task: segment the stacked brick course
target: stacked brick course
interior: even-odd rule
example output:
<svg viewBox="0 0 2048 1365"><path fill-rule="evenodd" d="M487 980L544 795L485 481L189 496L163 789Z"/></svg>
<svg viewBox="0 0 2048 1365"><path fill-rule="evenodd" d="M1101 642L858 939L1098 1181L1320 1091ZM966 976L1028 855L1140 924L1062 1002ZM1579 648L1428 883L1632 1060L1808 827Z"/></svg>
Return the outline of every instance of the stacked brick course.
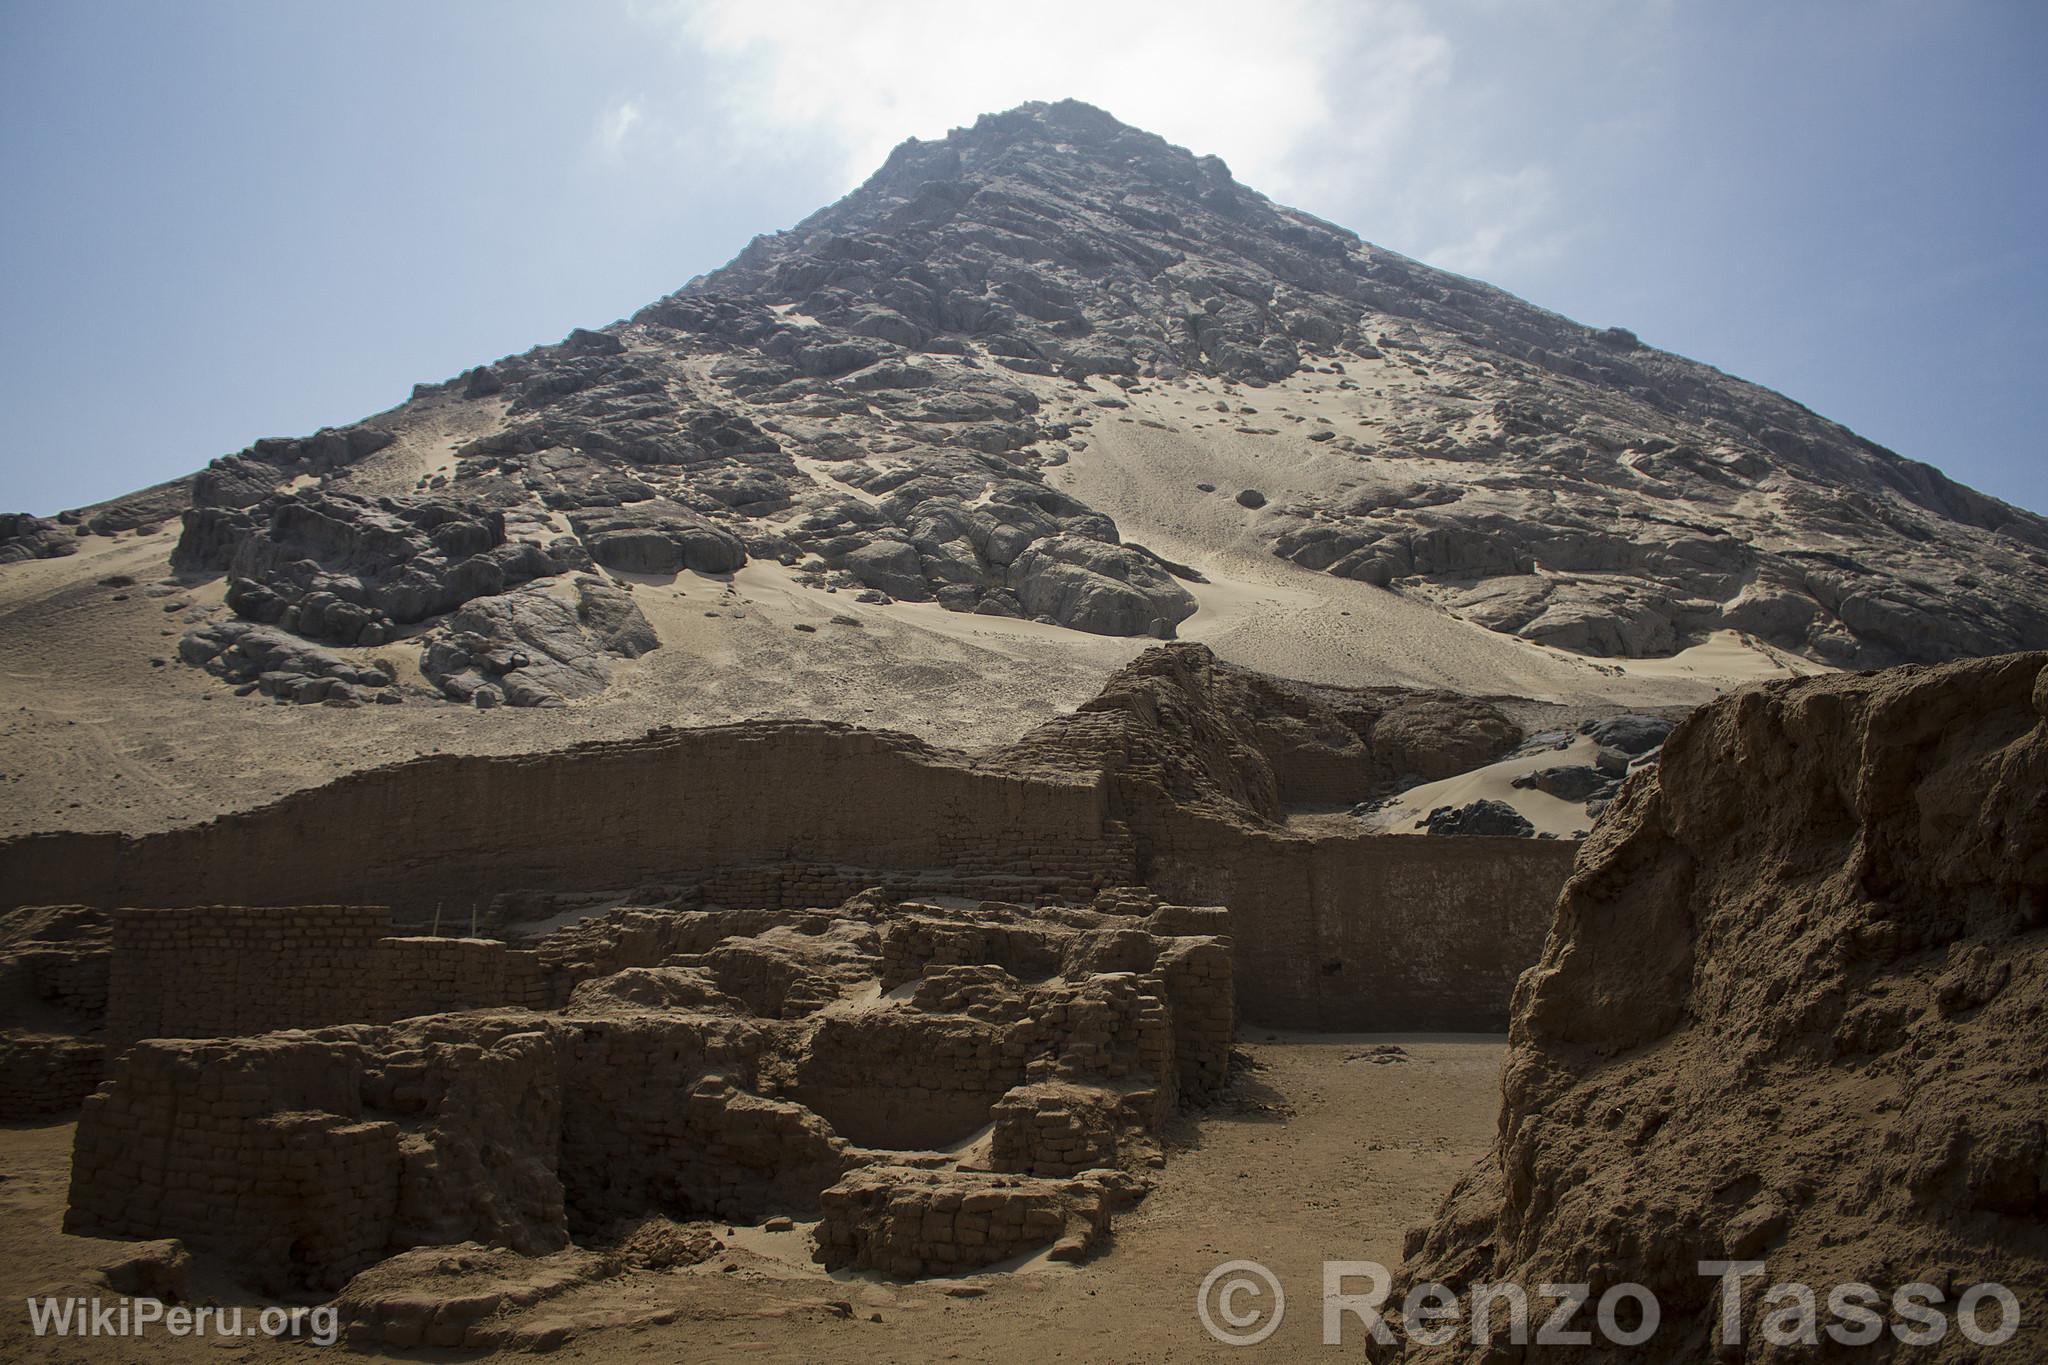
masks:
<svg viewBox="0 0 2048 1365"><path fill-rule="evenodd" d="M886 1167L857 1171L822 1195L823 1220L818 1233L817 1259L829 1269L855 1268L904 1279L969 1271L1051 1245L1060 1259L1079 1259L1100 1244L1110 1228L1111 1197L1098 1183L958 1172L940 1173Z"/></svg>

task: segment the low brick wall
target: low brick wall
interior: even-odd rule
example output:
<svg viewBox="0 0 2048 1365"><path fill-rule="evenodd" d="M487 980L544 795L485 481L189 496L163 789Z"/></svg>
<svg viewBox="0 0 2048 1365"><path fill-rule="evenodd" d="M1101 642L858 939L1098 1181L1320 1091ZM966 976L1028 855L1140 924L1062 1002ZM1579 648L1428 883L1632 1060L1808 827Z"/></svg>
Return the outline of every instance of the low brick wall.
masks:
<svg viewBox="0 0 2048 1365"><path fill-rule="evenodd" d="M392 1020L472 1008L545 1005L554 990L536 953L513 950L496 940L390 936L389 911L368 905L115 910L113 914L113 950L104 1038L115 1050L141 1038L203 1038L248 1036L276 1030Z"/></svg>

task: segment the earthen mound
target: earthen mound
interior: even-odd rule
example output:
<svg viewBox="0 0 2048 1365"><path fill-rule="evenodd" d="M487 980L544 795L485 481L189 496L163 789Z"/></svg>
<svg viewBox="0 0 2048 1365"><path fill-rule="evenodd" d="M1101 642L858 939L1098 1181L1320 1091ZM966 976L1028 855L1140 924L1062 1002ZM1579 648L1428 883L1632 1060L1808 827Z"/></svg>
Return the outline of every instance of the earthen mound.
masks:
<svg viewBox="0 0 2048 1365"><path fill-rule="evenodd" d="M1934 1285L1948 1334L1928 1359L2037 1360L2048 1345L2048 821L2048 656L2034 654L1759 687L1701 709L1670 736L1660 768L1635 774L1582 851L1542 959L1518 987L1497 1153L1456 1188L1430 1228L1412 1233L1407 1276L1413 1282L1589 1283L1594 1298L1621 1281L1645 1284L1661 1301L1662 1327L1650 1344L1625 1353L1594 1343L1544 1358L1741 1359L1723 1326L1720 1282L1698 1272L1699 1261L1760 1260L1768 1272L1747 1281L1739 1319L1748 1359L1843 1354L1828 1296L1835 1285L1873 1285L1886 1330L1867 1351L1920 1356L1895 1338L1894 1291L1916 1282ZM2026 1311L2016 1336L1984 1347L1960 1335L1957 1302L1984 1281L2005 1285ZM1814 1348L1769 1345L1763 1287L1788 1280L1812 1286L1819 1301ZM1407 1358L1478 1358L1463 1328L1453 1346L1406 1345ZM1977 1321L1994 1336L2002 1314L1986 1300Z"/></svg>

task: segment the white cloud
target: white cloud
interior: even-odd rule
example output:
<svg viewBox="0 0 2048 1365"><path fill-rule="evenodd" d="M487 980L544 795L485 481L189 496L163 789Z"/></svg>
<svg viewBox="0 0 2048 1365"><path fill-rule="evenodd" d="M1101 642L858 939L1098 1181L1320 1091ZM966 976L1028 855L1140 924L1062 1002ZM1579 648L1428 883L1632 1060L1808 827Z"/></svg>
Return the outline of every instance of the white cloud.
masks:
<svg viewBox="0 0 2048 1365"><path fill-rule="evenodd" d="M1221 155L1246 182L1281 197L1327 178L1333 169L1316 147L1337 135L1350 159L1370 158L1398 139L1421 91L1441 80L1449 49L1409 0L1344 5L1330 0L1277 0L1259 8L1213 0L1154 5L1046 0L1028 7L969 7L952 0L910 0L884 5L718 0L681 0L640 9L719 72L716 100L725 117L719 136L741 139L756 156L785 139L832 143L847 187L865 177L905 136L935 137L976 117L1034 99L1078 98L1198 152ZM1368 109L1343 113L1361 85L1373 92Z"/></svg>
<svg viewBox="0 0 2048 1365"><path fill-rule="evenodd" d="M1551 174L1542 166L1525 166L1515 171L1468 174L1455 185L1446 217L1459 234L1426 248L1421 257L1441 268L1480 278L1506 266L1525 267L1554 260L1568 244L1569 230L1559 225Z"/></svg>
<svg viewBox="0 0 2048 1365"><path fill-rule="evenodd" d="M1081 99L1200 154L1219 154L1243 183L1438 265L1472 274L1544 268L1586 230L1567 215L1575 173L1601 156L1582 126L1545 124L1542 112L1557 88L1606 89L1647 69L1666 0L1639 14L1628 0L1577 0L1555 25L1500 0L1270 0L1258 7L1231 0L1185 0L1172 4L1045 0L1031 6L967 7L954 0L782 0L626 0L629 14L674 56L674 77L608 109L599 139L615 162L643 169L684 160L715 176L828 178L817 203L862 181L904 137L930 138L1028 100ZM1601 118L1617 117L1612 100L1597 107Z"/></svg>
<svg viewBox="0 0 2048 1365"><path fill-rule="evenodd" d="M628 98L616 100L607 107L598 120L594 136L597 149L606 159L615 160L624 156L627 141L636 127L643 123L645 116L640 100Z"/></svg>

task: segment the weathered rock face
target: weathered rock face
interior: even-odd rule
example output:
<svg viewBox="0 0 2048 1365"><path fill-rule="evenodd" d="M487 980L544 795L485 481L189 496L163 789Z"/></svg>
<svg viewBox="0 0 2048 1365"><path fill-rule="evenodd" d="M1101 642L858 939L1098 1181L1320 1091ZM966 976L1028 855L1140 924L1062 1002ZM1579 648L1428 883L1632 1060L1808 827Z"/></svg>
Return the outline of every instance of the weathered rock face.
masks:
<svg viewBox="0 0 2048 1365"><path fill-rule="evenodd" d="M422 653L421 673L451 699L488 705L480 693L514 706L560 706L598 693L610 682L607 655L635 658L659 646L659 639L628 593L599 578L584 576L574 580L578 599L575 606L541 591L527 590L476 599L450 615Z"/></svg>
<svg viewBox="0 0 2048 1365"><path fill-rule="evenodd" d="M2048 1349L2048 1144L2048 656L2034 654L1750 689L1702 709L1670 735L1660 768L1635 775L1582 851L1543 957L1518 988L1497 1155L1461 1182L1430 1228L1412 1234L1408 1277L1458 1286L1484 1281L1641 1283L1662 1301L1663 1329L1631 1358L1686 1361L1740 1352L1722 1328L1719 1283L1697 1273L1699 1260L1763 1260L1769 1276L1747 1282L1741 1348L1770 1359L1761 1286L1795 1280L1820 1291L1819 1342L1830 1343L1826 1287L1857 1281L1877 1287L1886 1312L1899 1285L1933 1282L1953 1316L1958 1295L1981 1281L2003 1283L2027 1309L2017 1334L2002 1346L1970 1346L1951 1328L1940 1358L2031 1361ZM1415 1358L1471 1359L1470 1344L1408 1351ZM1604 1358L1597 1346L1556 1358Z"/></svg>
<svg viewBox="0 0 2048 1365"><path fill-rule="evenodd" d="M246 510L201 508L190 513L172 563L185 570L223 570L229 576L228 605L243 619L290 630L311 639L347 645L380 645L392 639L396 628L448 612L477 597L493 596L530 579L560 573L566 564L543 547L546 525L533 521L520 523L486 503L435 498L375 500L311 491L273 496Z"/></svg>
<svg viewBox="0 0 2048 1365"><path fill-rule="evenodd" d="M58 557L76 553L77 539L75 532L55 521L25 513L0 513L0 564L36 559Z"/></svg>
<svg viewBox="0 0 2048 1365"><path fill-rule="evenodd" d="M403 698L393 684L395 675L388 665L356 664L280 629L231 620L189 630L179 641L179 655L186 663L199 666L238 686L238 691L264 695L291 702L354 705L369 701L396 704Z"/></svg>
<svg viewBox="0 0 2048 1365"><path fill-rule="evenodd" d="M1176 644L1146 652L1110 678L1100 696L1024 737L1003 759L1006 767L1100 770L1110 773L1131 804L1161 799L1235 819L1280 820L1288 804L1354 800L1479 767L1509 752L1522 738L1522 729L1490 702L1449 693L1390 688L1335 688L1292 682L1221 662L1205 645Z"/></svg>

